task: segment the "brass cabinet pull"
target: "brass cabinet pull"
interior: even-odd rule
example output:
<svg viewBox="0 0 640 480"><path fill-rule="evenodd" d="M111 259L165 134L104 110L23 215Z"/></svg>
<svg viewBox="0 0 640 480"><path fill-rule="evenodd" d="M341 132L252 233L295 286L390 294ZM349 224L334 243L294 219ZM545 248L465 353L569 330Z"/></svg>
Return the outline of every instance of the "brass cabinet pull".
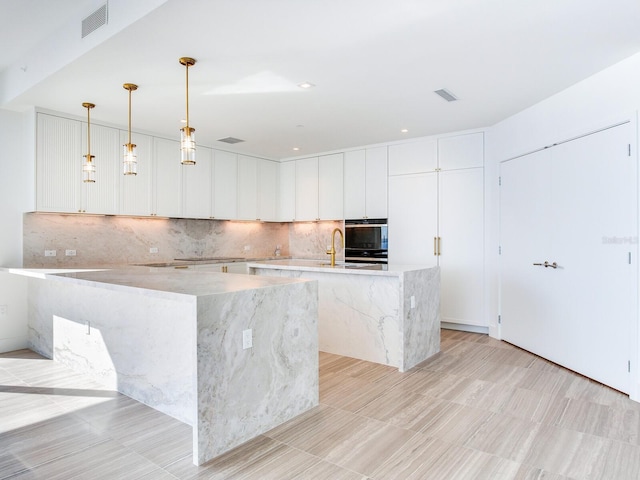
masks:
<svg viewBox="0 0 640 480"><path fill-rule="evenodd" d="M442 255L441 254L441 237L437 237L438 239L438 247L437 252L438 250L438 256Z"/></svg>
<svg viewBox="0 0 640 480"><path fill-rule="evenodd" d="M434 247L433 245L434 252L434 256L440 256L441 254L441 237L434 237Z"/></svg>

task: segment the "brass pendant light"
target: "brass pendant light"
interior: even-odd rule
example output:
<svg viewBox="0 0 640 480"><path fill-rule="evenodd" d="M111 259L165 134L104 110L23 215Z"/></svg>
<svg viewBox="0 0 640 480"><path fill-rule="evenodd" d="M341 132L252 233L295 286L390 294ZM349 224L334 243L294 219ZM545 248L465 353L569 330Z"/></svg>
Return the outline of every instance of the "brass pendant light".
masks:
<svg viewBox="0 0 640 480"><path fill-rule="evenodd" d="M188 57L180 57L179 62L186 67L186 126L180 129L181 133L180 150L181 148L181 163L184 165L195 165L195 152L196 148L195 137L195 129L190 127L189 122L189 67L194 65L197 61L195 59Z"/></svg>
<svg viewBox="0 0 640 480"><path fill-rule="evenodd" d="M90 153L90 110L96 106L91 103L86 102L81 105L87 109L87 153L84 157L84 161L82 169L83 175L83 182L90 183L95 183L95 170L96 172L94 161L93 161L95 157Z"/></svg>
<svg viewBox="0 0 640 480"><path fill-rule="evenodd" d="M137 175L137 164L136 145L131 143L131 92L137 90L138 86L131 83L123 83L123 88L129 92L128 97L129 97L128 104L128 143L124 144L123 157L123 175Z"/></svg>

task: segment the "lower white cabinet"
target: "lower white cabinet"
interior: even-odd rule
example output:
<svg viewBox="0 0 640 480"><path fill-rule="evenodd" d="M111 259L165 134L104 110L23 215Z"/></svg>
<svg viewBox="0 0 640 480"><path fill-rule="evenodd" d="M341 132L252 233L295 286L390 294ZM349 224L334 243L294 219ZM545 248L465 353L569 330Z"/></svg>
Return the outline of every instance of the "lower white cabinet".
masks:
<svg viewBox="0 0 640 480"><path fill-rule="evenodd" d="M483 319L484 291L484 238L483 215L484 181L482 168L467 169L394 176L389 177L389 262L396 264L421 264L441 267L441 321L449 323L485 327L488 323Z"/></svg>

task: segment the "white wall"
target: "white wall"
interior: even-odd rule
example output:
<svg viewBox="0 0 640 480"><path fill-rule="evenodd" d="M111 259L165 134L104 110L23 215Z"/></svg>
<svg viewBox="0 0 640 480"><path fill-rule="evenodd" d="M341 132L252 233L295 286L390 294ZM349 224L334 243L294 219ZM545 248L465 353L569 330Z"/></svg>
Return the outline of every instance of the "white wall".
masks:
<svg viewBox="0 0 640 480"><path fill-rule="evenodd" d="M0 161L0 226L0 266L6 267L15 266L22 266L22 253L23 213L34 209L34 183L33 128L29 126L32 115L0 110L0 143L2 150ZM26 347L27 329L26 282L22 279L2 272L0 276L0 353Z"/></svg>
<svg viewBox="0 0 640 480"><path fill-rule="evenodd" d="M499 189L498 185L499 163L504 160L623 121L630 120L636 124L637 112L640 108L640 53L629 58L491 127L487 132L485 164L486 191L487 275L488 309L487 313L490 323L490 335L500 338L497 320L499 312L498 257L499 233ZM640 360L638 352L636 365L631 368L639 380L638 364ZM637 331L635 343L640 342ZM640 391L639 383L635 397ZM635 149L637 155L637 138Z"/></svg>

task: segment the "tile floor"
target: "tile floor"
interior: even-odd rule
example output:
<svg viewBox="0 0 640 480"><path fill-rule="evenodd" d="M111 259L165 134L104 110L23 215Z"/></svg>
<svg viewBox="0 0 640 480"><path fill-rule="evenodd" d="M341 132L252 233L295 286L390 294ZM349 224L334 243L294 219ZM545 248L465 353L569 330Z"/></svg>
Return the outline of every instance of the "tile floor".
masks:
<svg viewBox="0 0 640 480"><path fill-rule="evenodd" d="M199 468L191 464L191 432L188 426L95 383L27 350L0 355L0 479L299 479L336 480L377 479L527 479L586 479L637 480L640 476L640 406L623 395L512 346L482 335L442 330L442 353L403 375L392 368L325 353L320 353L320 406Z"/></svg>

